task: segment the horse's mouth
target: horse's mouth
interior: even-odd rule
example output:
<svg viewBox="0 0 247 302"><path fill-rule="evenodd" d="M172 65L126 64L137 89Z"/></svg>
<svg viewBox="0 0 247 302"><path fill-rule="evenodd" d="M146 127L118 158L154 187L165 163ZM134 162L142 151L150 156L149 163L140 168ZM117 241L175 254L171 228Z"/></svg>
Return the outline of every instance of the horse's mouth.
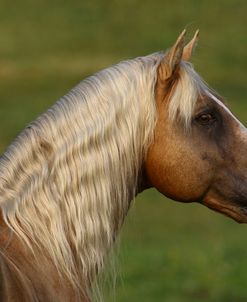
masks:
<svg viewBox="0 0 247 302"><path fill-rule="evenodd" d="M213 198L207 197L202 203L209 208L215 211L223 214L233 219L239 223L247 223L247 205L245 206L240 206L236 204L223 202L222 201L215 198Z"/></svg>

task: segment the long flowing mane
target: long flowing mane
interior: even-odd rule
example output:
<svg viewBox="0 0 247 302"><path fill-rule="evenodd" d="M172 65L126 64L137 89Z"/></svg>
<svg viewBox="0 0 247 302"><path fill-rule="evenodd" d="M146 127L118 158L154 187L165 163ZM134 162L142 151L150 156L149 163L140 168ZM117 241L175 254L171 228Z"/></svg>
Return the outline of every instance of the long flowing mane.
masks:
<svg viewBox="0 0 247 302"><path fill-rule="evenodd" d="M102 71L84 80L61 99L52 107L28 126L8 148L1 158L0 165L0 203L5 221L31 248L34 243L50 257L60 272L65 273L76 287L83 280L93 280L103 264L106 252L110 248L128 210L130 200L136 195L138 174L141 173L141 163L151 138L154 127L156 114L154 92L157 65L159 61L158 54L123 62Z"/></svg>
<svg viewBox="0 0 247 302"><path fill-rule="evenodd" d="M0 204L5 222L31 249L35 245L51 259L61 274L65 274L76 288L80 287L80 282L88 280L88 287L103 266L105 257L113 242L130 206L130 202L138 191L138 177L141 172L142 162L152 138L157 115L154 95L157 70L162 54L153 55L123 62L99 72L83 81L63 97L52 107L28 126L7 149L0 159ZM197 88L194 74L191 67L184 63L181 76L170 103L170 113L173 118L179 110L185 120L189 120L196 98ZM180 98L186 93L187 97Z"/></svg>

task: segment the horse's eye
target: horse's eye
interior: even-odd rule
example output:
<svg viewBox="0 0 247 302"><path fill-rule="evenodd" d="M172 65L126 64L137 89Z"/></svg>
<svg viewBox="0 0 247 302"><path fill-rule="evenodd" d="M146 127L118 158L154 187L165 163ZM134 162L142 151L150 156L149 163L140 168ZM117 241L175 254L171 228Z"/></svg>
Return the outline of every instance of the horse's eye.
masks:
<svg viewBox="0 0 247 302"><path fill-rule="evenodd" d="M208 125L212 124L215 120L215 118L213 114L209 113L203 113L196 117L196 120L199 124L204 125Z"/></svg>

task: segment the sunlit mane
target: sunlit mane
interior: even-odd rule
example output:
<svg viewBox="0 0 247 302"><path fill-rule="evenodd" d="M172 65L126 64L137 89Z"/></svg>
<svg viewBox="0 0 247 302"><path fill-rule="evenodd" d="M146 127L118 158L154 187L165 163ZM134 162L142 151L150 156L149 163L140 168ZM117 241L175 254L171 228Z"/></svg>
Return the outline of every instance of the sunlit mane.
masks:
<svg viewBox="0 0 247 302"><path fill-rule="evenodd" d="M66 275L76 289L83 283L87 280L89 286L103 266L107 252L111 247L127 213L131 201L138 191L138 177L141 172L141 165L153 136L153 132L156 120L156 108L154 96L157 69L163 54L154 54L149 56L119 63L92 76L83 81L63 97L52 107L28 126L8 148L0 159L0 203L5 221L23 242L35 251L40 248L53 262L62 275ZM204 85L189 63L182 62L179 79L171 97L169 108L170 117L174 119L179 115L188 126L200 88Z"/></svg>
<svg viewBox="0 0 247 302"><path fill-rule="evenodd" d="M151 140L156 118L156 111L154 93L157 66L160 57L158 54L123 62L102 71L86 79L64 96L52 107L28 126L7 149L0 161L0 203L5 221L23 241L31 247L33 242L50 257L61 273L66 275L76 288L82 282L88 279L90 284L103 266L106 253L112 244L128 210L131 201L136 194L138 174L141 173L141 163Z"/></svg>

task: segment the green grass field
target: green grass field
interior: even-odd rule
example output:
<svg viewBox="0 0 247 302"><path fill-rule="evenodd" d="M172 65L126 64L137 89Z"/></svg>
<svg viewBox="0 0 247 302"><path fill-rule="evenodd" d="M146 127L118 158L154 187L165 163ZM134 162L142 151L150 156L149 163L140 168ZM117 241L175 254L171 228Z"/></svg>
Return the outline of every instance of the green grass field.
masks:
<svg viewBox="0 0 247 302"><path fill-rule="evenodd" d="M246 0L217 0L187 1L93 0L89 1L75 0L68 1L62 0L18 0L14 2L0 0L0 152L5 148L24 126L85 77L98 70L123 59L151 53L171 46L181 30L186 26L191 33L197 28L201 29L200 43L193 61L197 69L207 82L226 98L231 108L243 122L247 123L247 92L246 88L247 52L246 18L247 4ZM196 204L180 204L165 198L152 189L140 195L134 203L121 234L120 261L120 277L116 288L115 301L142 302L154 301L183 302L211 301L216 302L247 302L247 244L245 240L247 228ZM106 301L114 301L113 294L108 292Z"/></svg>

